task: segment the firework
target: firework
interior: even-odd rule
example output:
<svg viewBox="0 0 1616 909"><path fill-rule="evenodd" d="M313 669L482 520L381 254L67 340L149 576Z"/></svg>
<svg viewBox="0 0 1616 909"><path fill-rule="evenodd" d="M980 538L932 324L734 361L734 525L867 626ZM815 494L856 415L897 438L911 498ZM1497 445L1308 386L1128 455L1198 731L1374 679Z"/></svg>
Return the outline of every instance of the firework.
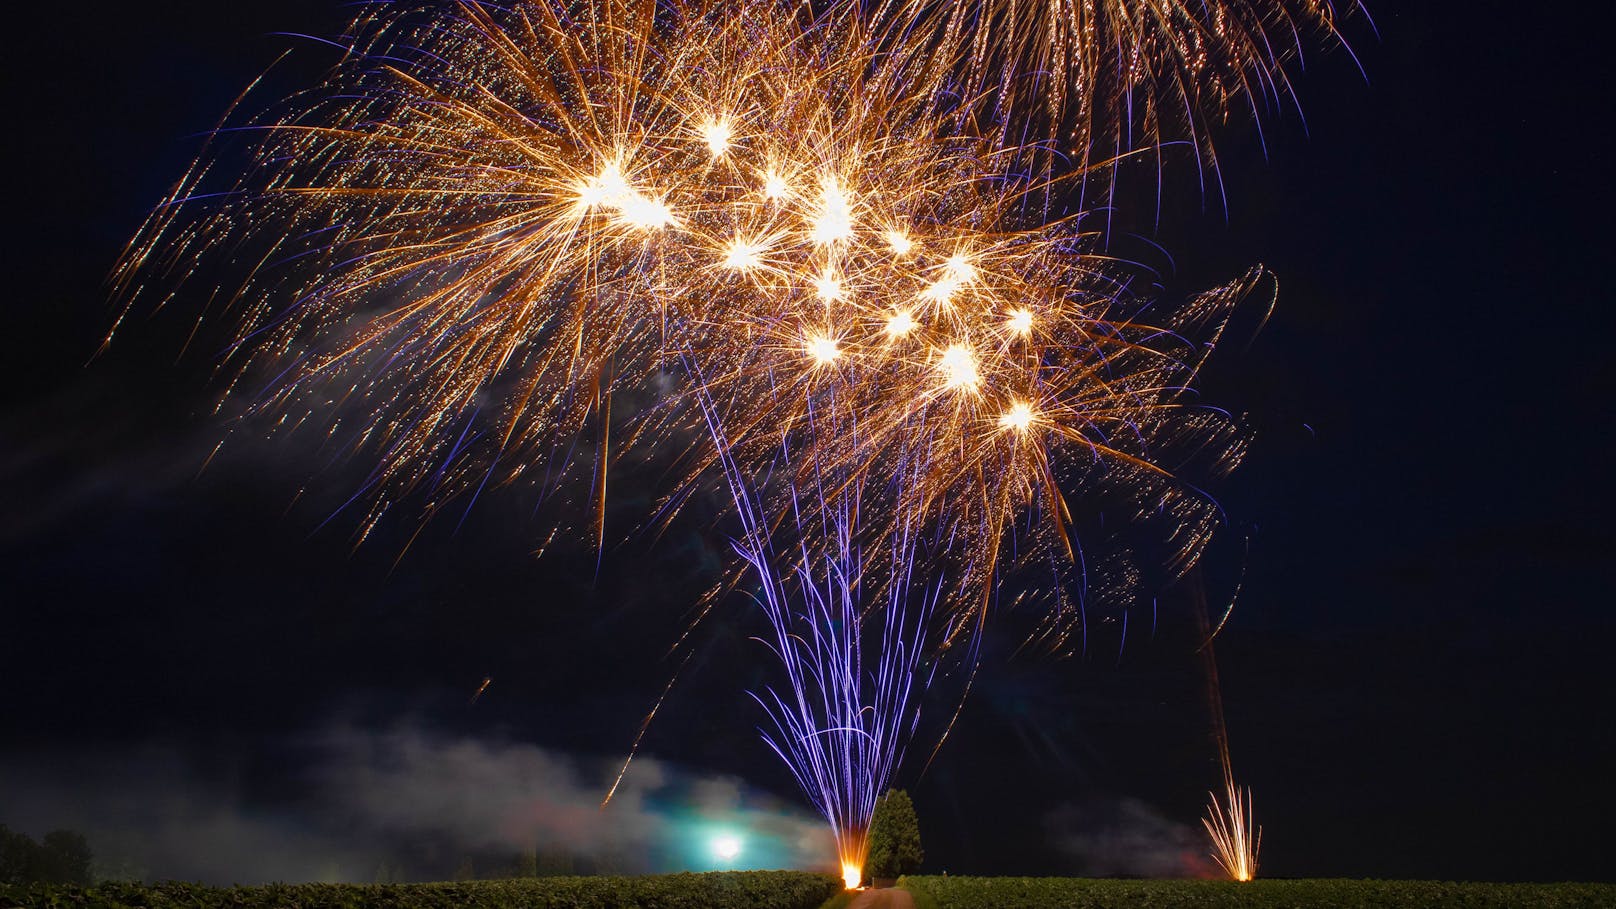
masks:
<svg viewBox="0 0 1616 909"><path fill-rule="evenodd" d="M596 531L602 534L607 467L626 452L676 450L681 466L664 517L699 478L721 472L737 505L739 577L755 582L786 681L759 699L777 729L770 741L836 831L843 864L861 864L863 828L912 731L924 657L975 640L1001 578L1028 565L1082 574L1081 590L1132 595L1145 583L1126 560L1091 569L1074 531L1072 495L1103 508L1110 523L1160 529L1151 549L1174 574L1193 564L1217 523L1216 506L1176 476L1184 463L1210 471L1239 461L1242 436L1228 416L1195 406L1187 389L1257 274L1170 308L1134 295L1129 270L1099 254L1076 217L1042 224L1049 182L1018 167L1025 151L937 112L935 91L913 78L912 61L864 39L856 16L805 26L775 3L701 5L593 2L379 6L350 26L346 53L323 86L228 134L248 137L244 168L204 160L153 217L115 276L127 295L180 281L220 283L221 316L238 326L226 358L229 395L289 430L326 433L336 451L374 460L361 536L397 501L418 495L430 517L454 496L497 482L562 482L580 439L589 439ZM1045 614L1054 647L1081 626L1085 601L1057 583Z"/></svg>
<svg viewBox="0 0 1616 909"><path fill-rule="evenodd" d="M1294 96L1289 74L1315 33L1343 46L1337 31L1338 5L1347 13L1362 10L1357 0L1112 0L880 0L872 16L891 46L912 58L916 77L930 80L942 91L985 101L1009 129L1057 137L1062 151L1110 159L1165 141L1190 141L1213 163L1207 127L1244 111L1256 117Z"/></svg>
<svg viewBox="0 0 1616 909"><path fill-rule="evenodd" d="M1224 802L1220 803L1216 793L1209 792L1208 815L1202 822L1212 842L1212 856L1232 880L1244 882L1255 878L1262 831L1255 824L1250 787L1243 790L1235 783L1214 641L1228 617L1227 611L1215 628L1207 610L1203 587L1195 584L1193 591L1198 629L1204 641L1199 650L1205 671L1208 708L1211 735L1222 773Z"/></svg>
<svg viewBox="0 0 1616 909"><path fill-rule="evenodd" d="M980 589L1015 514L1038 514L1039 535L1072 555L1061 488L1132 488L1133 511L1170 514L1177 562L1193 557L1216 518L1210 504L1181 488L1157 454L1168 435L1196 436L1201 448L1239 459L1238 441L1221 416L1186 407L1184 391L1250 277L1146 321L1113 262L1092 253L1075 219L1019 231L1009 227L1039 215L1028 199L1045 184L1009 169L1014 152L936 121L925 89L905 90L902 69L882 70L855 31L821 27L810 35L768 3L755 15L608 0L566 7L525 3L508 12L471 3L376 14L353 24L350 51L320 92L292 100L289 113L242 128L258 138L247 177L216 194L193 178L153 220L118 273L121 284L197 273L199 261L258 262L223 296L239 329L228 358L240 365L230 390L286 428L329 431L340 449L376 458L366 529L390 505L424 488L430 513L455 492L558 467L590 424L603 432L614 393L636 403L617 447L689 446L704 428L688 403L688 361L700 363L700 386L722 412L728 446L772 448L775 428L803 425L815 393L835 386L844 406L862 413L859 438L822 438L818 457L871 465L888 459L916 466L887 515L949 523L963 543L960 590ZM714 461L711 452L693 459L692 476Z"/></svg>
<svg viewBox="0 0 1616 909"><path fill-rule="evenodd" d="M796 26L771 4L756 4L756 14L607 1L564 6L529 2L508 12L473 2L382 9L350 26L349 51L324 86L226 134L252 137L244 177L217 185L218 162L203 161L145 227L115 276L122 293L138 298L146 287L221 280L224 311L208 315L239 325L224 367L236 366L231 392L287 427L329 427L352 450L376 457L376 511L415 489L450 490L482 483L476 467L495 453L509 480L572 442L613 393L644 391L680 351L767 348L772 355L815 343L822 363L838 359L837 332L806 301L855 300L877 279L924 280L941 247L1001 220L1015 193L981 193L956 201L958 185L985 176L986 143L949 143L888 83L859 77L867 62L860 46L806 48ZM867 235L879 218L881 255L920 231L934 247L878 274L869 269ZM361 415L352 433L340 425L344 412ZM217 279L205 266L222 261L229 269ZM659 443L661 425L638 436Z"/></svg>
<svg viewBox="0 0 1616 909"><path fill-rule="evenodd" d="M1261 828L1255 825L1250 788L1241 790L1230 776L1225 776L1225 802L1220 803L1216 793L1209 793L1208 817L1203 819L1203 824L1212 840L1213 848L1211 855L1232 880L1244 882L1255 878L1261 841Z"/></svg>
<svg viewBox="0 0 1616 909"><path fill-rule="evenodd" d="M769 636L762 639L781 671L781 683L754 695L774 728L763 731L766 742L792 772L801 789L830 824L837 840L838 860L849 888L858 886L867 854L866 835L877 799L891 781L919 721L919 697L931 681L938 664L928 661L932 615L938 601L936 588L915 590L916 540L903 531L887 539L874 560L861 555L860 480L851 479L851 487L821 473L809 491L787 483L786 497L792 514L783 522L771 521L766 484L747 476L726 456L725 472L743 528L735 547L756 580L756 600L769 625ZM882 590L880 603L869 603L866 588ZM780 451L784 468L792 455L787 441ZM818 499L811 504L801 500L805 493Z"/></svg>

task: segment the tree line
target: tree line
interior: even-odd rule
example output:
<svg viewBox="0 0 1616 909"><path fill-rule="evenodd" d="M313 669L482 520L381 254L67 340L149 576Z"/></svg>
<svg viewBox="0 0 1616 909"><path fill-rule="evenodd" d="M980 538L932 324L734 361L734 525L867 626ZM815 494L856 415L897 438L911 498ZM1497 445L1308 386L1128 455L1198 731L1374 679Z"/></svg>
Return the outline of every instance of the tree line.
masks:
<svg viewBox="0 0 1616 909"><path fill-rule="evenodd" d="M22 832L12 831L0 823L0 884L54 883L92 885L92 852L85 835L66 829L46 833L38 843Z"/></svg>

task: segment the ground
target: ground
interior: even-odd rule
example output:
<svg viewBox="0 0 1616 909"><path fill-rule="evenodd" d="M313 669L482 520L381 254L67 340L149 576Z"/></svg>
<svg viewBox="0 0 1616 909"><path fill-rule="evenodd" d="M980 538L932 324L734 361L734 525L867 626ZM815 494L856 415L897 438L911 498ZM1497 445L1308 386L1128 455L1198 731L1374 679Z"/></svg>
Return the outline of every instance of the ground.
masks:
<svg viewBox="0 0 1616 909"><path fill-rule="evenodd" d="M915 909L914 899L907 891L896 888L872 888L865 890L856 896L852 902L848 904L847 909Z"/></svg>

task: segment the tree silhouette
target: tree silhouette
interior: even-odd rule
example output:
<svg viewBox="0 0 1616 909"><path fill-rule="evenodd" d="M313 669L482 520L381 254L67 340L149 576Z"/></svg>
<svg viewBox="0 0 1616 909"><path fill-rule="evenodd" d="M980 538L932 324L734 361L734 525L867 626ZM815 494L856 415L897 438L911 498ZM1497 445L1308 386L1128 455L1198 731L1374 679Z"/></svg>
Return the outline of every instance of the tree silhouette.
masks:
<svg viewBox="0 0 1616 909"><path fill-rule="evenodd" d="M46 834L41 843L35 843L28 835L0 826L0 884L47 883L88 885L93 883L92 868L93 854L84 835L75 831L57 830Z"/></svg>
<svg viewBox="0 0 1616 909"><path fill-rule="evenodd" d="M866 865L870 878L892 878L917 871L924 858L917 818L911 799L904 790L889 789L875 807L868 835L869 853Z"/></svg>

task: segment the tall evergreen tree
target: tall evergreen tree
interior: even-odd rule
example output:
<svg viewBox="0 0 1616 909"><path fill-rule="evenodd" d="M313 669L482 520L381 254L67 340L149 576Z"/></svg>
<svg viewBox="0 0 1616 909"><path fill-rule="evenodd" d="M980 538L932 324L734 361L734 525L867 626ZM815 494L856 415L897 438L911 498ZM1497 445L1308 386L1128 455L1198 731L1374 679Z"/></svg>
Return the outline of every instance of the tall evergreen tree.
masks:
<svg viewBox="0 0 1616 909"><path fill-rule="evenodd" d="M869 853L866 865L868 875L872 878L894 878L917 871L924 859L917 817L911 799L904 790L889 789L875 807L868 835Z"/></svg>

